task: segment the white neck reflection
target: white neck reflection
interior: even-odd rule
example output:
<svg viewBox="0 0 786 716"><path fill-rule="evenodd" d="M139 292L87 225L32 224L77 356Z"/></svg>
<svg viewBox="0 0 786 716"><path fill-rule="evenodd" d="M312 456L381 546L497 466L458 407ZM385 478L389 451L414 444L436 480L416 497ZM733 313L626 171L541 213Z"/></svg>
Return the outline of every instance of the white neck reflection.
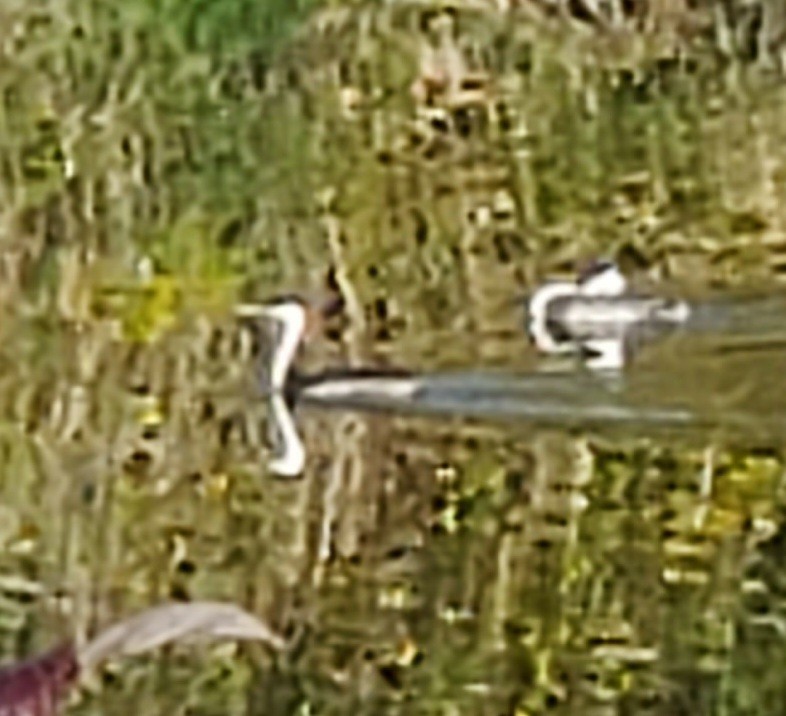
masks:
<svg viewBox="0 0 786 716"><path fill-rule="evenodd" d="M271 472L281 477L296 477L301 474L305 466L306 456L305 448L299 435L293 415L283 396L279 393L274 393L269 396L268 404L270 425L275 452L269 461L268 465Z"/></svg>

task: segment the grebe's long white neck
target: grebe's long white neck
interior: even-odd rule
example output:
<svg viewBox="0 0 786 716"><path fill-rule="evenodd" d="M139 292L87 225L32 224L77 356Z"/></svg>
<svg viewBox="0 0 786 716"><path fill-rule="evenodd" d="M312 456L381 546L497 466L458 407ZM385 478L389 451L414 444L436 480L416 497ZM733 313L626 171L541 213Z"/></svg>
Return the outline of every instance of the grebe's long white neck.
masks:
<svg viewBox="0 0 786 716"><path fill-rule="evenodd" d="M306 324L306 311L303 305L294 301L287 302L266 307L268 317L278 321L281 327L281 331L278 339L274 345L271 360L271 371L270 375L271 387L273 391L280 391L284 389L289 372L300 344L304 335Z"/></svg>
<svg viewBox="0 0 786 716"><path fill-rule="evenodd" d="M577 292L576 284L572 282L564 282L560 281L547 284L539 288L531 297L528 306L528 332L536 346L541 352L554 354L573 351L571 347L559 342L553 337L548 325L547 317L547 310L552 301L559 298L575 296Z"/></svg>
<svg viewBox="0 0 786 716"><path fill-rule="evenodd" d="M254 318L261 318L274 321L278 330L273 339L269 368L269 392L274 393L280 393L284 391L292 364L304 335L306 326L306 307L297 300L288 300L283 302L263 305L255 305L251 304L240 306L237 311L240 316Z"/></svg>

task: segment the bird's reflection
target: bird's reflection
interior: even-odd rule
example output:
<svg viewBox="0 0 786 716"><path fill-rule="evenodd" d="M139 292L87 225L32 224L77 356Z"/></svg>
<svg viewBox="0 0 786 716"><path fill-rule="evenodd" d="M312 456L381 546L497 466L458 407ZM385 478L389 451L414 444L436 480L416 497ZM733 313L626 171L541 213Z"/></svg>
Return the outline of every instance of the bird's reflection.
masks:
<svg viewBox="0 0 786 716"><path fill-rule="evenodd" d="M268 462L268 466L271 472L282 477L296 477L303 471L306 460L306 450L297 428L294 416L284 396L279 393L272 393L268 396L269 438L272 449L272 455Z"/></svg>

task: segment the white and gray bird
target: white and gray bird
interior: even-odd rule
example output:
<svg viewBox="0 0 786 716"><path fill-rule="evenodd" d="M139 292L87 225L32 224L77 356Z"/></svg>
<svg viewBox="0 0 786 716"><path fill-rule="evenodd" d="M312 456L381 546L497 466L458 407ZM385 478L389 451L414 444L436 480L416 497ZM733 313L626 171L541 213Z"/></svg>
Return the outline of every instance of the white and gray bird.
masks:
<svg viewBox="0 0 786 716"><path fill-rule="evenodd" d="M580 355L589 368L617 370L623 367L633 348L672 331L686 323L690 315L690 306L683 301L638 294L632 290L628 281L616 264L610 261L596 261L574 281L548 282L535 291L528 301L528 332L539 352L551 355Z"/></svg>

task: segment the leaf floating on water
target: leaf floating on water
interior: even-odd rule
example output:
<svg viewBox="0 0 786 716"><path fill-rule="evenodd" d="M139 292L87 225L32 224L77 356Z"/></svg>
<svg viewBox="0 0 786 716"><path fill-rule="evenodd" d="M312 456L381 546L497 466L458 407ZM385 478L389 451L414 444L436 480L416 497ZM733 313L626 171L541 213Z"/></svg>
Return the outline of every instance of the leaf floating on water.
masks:
<svg viewBox="0 0 786 716"><path fill-rule="evenodd" d="M67 688L75 682L79 674L80 668L73 643L68 643L52 649L37 657L0 669L0 716L55 716L58 712L58 704L66 692Z"/></svg>
<svg viewBox="0 0 786 716"><path fill-rule="evenodd" d="M285 641L257 618L233 604L216 602L193 602L189 603L173 603L155 607L140 613L105 630L81 650L79 659L83 669L90 669L109 657L139 654L176 641L202 637L241 640L261 641L276 649L284 649Z"/></svg>

